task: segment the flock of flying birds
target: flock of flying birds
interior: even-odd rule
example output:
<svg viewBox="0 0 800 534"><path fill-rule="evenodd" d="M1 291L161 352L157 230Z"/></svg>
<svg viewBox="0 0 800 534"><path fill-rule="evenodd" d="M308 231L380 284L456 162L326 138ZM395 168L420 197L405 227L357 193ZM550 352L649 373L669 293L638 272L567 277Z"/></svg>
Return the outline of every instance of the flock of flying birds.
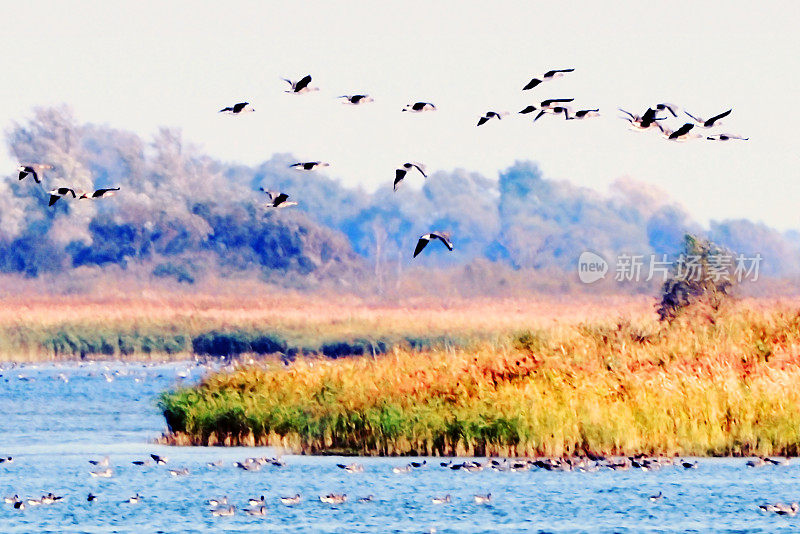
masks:
<svg viewBox="0 0 800 534"><path fill-rule="evenodd" d="M732 113L732 108L706 119L689 113L673 104L659 103L639 115L620 109L631 129L638 131L657 129L665 139L672 141L683 141L703 138L716 141L747 140L750 138L728 133L715 133L699 134L696 130L716 128L723 119ZM524 115L538 112L533 120L535 122L545 115L563 116L565 120L584 120L600 116L600 108L573 109L570 105L575 98L548 98L535 105L528 105L517 113ZM91 193L83 192L78 196L73 188L59 187L50 191L50 207L61 198L69 196L82 199L94 199L113 195L120 187L98 189ZM419 237L412 257L419 255L429 242L439 240L450 252L454 249L449 233L442 231L432 231ZM407 162L396 168L393 186L395 193L403 180L411 173L419 172L424 178L428 177L425 166L418 162ZM550 70L539 76L533 78L521 89L526 92L574 71L572 68ZM267 207L279 209L298 205L297 201L290 201L288 193L260 188L268 197ZM296 95L319 91L318 87L311 86L312 77L307 75L296 81L282 79L290 85L285 92ZM46 164L31 163L18 166L20 181L30 174L36 183L41 183L39 173L54 167ZM368 94L351 94L338 97L344 104L358 106L375 102ZM420 101L408 104L403 108L403 112L420 113L436 111L437 107L433 103ZM222 109L218 112L233 115L239 115L255 111L254 107L248 102L240 102ZM313 171L331 164L321 161L306 161L293 164L289 167L301 171ZM510 113L489 110L478 119L477 126L482 126L493 119L500 120ZM691 119L673 130L662 122L671 118L676 119L684 114Z"/></svg>

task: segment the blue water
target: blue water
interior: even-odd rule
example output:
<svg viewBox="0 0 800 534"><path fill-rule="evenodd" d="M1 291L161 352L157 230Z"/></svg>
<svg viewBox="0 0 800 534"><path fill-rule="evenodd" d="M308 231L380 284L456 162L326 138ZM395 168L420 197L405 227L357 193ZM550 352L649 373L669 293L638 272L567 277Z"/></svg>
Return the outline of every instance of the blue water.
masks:
<svg viewBox="0 0 800 534"><path fill-rule="evenodd" d="M58 503L16 510L10 504L0 504L0 532L433 532L595 532L599 533L680 532L800 532L800 517L786 517L760 512L757 505L767 502L800 500L800 459L785 466L746 468L744 459L701 459L698 469L665 468L658 471L553 472L533 469L527 472L453 471L439 467L438 459L408 474L393 474L390 468L407 464L408 458L372 458L354 459L365 466L364 473L348 474L335 465L353 462L353 458L284 456L286 467L265 466L261 471L246 472L231 465L249 456L275 456L277 451L264 448L177 448L150 444L165 428L155 402L159 392L175 384L190 364L174 364L146 367L139 364L67 364L0 369L0 456L13 456L14 462L0 464L0 494L36 499L50 491L65 498ZM212 517L206 499L225 496L238 508L234 517ZM107 479L91 477L89 459L99 459L108 454L115 476ZM246 516L247 498L266 496L268 512L264 517ZM167 465L136 467L130 461L146 459L151 452L170 457ZM323 504L317 497L331 492L348 494L349 501L341 505ZM303 501L292 508L278 503L278 496L301 493ZM475 505L473 495L492 493L491 505ZM186 477L171 477L167 469L186 467L191 471ZM430 498L451 494L451 504L434 505ZM359 504L355 499L372 493L376 497L373 503ZM121 503L138 492L143 496L139 504ZM647 497L661 491L666 498L653 504ZM221 458L225 464L220 468L205 465ZM100 498L95 503L86 502L89 491ZM187 379L200 376L195 367Z"/></svg>

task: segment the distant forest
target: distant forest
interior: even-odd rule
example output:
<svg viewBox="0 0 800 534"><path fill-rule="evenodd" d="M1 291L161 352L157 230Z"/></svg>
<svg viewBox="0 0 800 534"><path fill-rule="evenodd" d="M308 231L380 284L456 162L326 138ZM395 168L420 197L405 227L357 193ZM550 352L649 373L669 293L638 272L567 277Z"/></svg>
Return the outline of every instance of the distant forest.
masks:
<svg viewBox="0 0 800 534"><path fill-rule="evenodd" d="M588 249L612 259L619 254L676 253L686 232L698 233L735 252L761 253L764 276L796 276L800 258L800 233L784 233L744 219L713 222L703 229L679 205L651 186L628 179L615 181L607 194L544 178L534 162L517 162L494 179L463 170L433 172L421 188L405 183L393 193L394 168L387 169L383 185L373 192L350 188L329 177L327 169L307 174L287 168L296 161L290 154L279 154L255 167L219 162L182 141L180 130L160 129L149 142L135 134L98 125L77 123L68 108L39 108L27 123L14 125L7 135L10 153L22 163L37 162L52 164L40 185L9 172L0 184L0 271L34 277L84 266L146 267L153 275L191 284L213 270L218 276L251 272L272 283L300 286L327 280L376 283L434 269L495 269L538 273L557 278L567 272L573 277L579 254ZM95 200L63 199L49 208L47 190L63 185L81 189L120 186L117 196ZM416 260L411 258L418 236L431 230L451 231L455 251L449 252L435 241ZM269 210L260 187L288 193L300 205L282 210Z"/></svg>

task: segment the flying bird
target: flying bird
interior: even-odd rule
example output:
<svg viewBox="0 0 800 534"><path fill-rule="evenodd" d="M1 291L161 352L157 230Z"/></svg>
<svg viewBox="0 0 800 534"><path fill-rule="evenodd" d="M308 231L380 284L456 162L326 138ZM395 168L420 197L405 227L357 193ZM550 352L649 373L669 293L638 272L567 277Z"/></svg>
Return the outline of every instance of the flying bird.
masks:
<svg viewBox="0 0 800 534"><path fill-rule="evenodd" d="M527 90L532 89L542 83L562 76L566 73L575 71L571 68L569 69L558 69L550 70L540 77L535 77L528 82L523 88L522 90Z"/></svg>
<svg viewBox="0 0 800 534"><path fill-rule="evenodd" d="M432 233L425 234L420 237L416 246L413 257L416 257L426 246L431 240L438 239L446 246L449 251L453 251L453 246L449 234L442 232L430 232Z"/></svg>
<svg viewBox="0 0 800 534"><path fill-rule="evenodd" d="M294 201L288 201L289 196L288 194L275 191L268 191L262 187L260 190L265 193L269 196L271 202L267 207L280 208L284 208L294 206L299 204Z"/></svg>
<svg viewBox="0 0 800 534"><path fill-rule="evenodd" d="M685 111L686 115L687 115L703 128L711 128L716 125L718 121L727 116L732 112L732 108L726 111L712 117L707 120L690 114L688 111Z"/></svg>
<svg viewBox="0 0 800 534"><path fill-rule="evenodd" d="M696 138L703 137L697 134L689 134L695 125L691 123L684 123L681 127L674 131L672 131L658 124L657 125L667 139L673 141L683 141L693 137Z"/></svg>
<svg viewBox="0 0 800 534"><path fill-rule="evenodd" d="M521 114L529 114L538 109L536 106L530 105L528 106L527 106L522 110L517 113Z"/></svg>
<svg viewBox="0 0 800 534"><path fill-rule="evenodd" d="M368 95L362 94L358 94L354 95L344 95L337 98L344 99L342 104L359 105L374 102L374 99Z"/></svg>
<svg viewBox="0 0 800 534"><path fill-rule="evenodd" d="M749 138L733 134L715 134L717 135L707 136L706 139L711 140L721 141L736 140L749 140Z"/></svg>
<svg viewBox="0 0 800 534"><path fill-rule="evenodd" d="M560 104L572 102L575 98L556 98L552 99L543 100L540 104L541 108L548 108L557 107L553 105L556 104L560 105Z"/></svg>
<svg viewBox="0 0 800 534"><path fill-rule="evenodd" d="M546 107L540 108L540 110L533 122L535 122L545 114L550 114L557 115L563 112L565 119L569 119L569 114L570 108L565 106L554 106L552 107Z"/></svg>
<svg viewBox="0 0 800 534"><path fill-rule="evenodd" d="M630 123L631 128L638 130L646 130L658 124L656 121L665 119L663 118L657 117L657 111L652 108L648 108L646 112L640 117L620 108L618 109L629 116L627 117L622 117Z"/></svg>
<svg viewBox="0 0 800 534"><path fill-rule="evenodd" d="M571 116L567 115L567 120L581 120L600 116L599 109L587 109L585 110L580 110L576 112Z"/></svg>
<svg viewBox="0 0 800 534"><path fill-rule="evenodd" d="M301 162L295 163L289 166L290 168L294 168L298 170L310 171L314 170L318 167L327 167L331 165L325 162L319 161L313 161L311 162Z"/></svg>
<svg viewBox="0 0 800 534"><path fill-rule="evenodd" d="M405 162L400 168L396 169L396 175L393 186L394 191L396 191L400 182L404 179L409 171L416 169L423 175L423 177L427 178L427 174L425 172L425 167L422 163Z"/></svg>
<svg viewBox="0 0 800 534"><path fill-rule="evenodd" d="M655 106L656 111L667 111L674 117L678 116L679 107L673 104L665 103L660 103Z"/></svg>
<svg viewBox="0 0 800 534"><path fill-rule="evenodd" d="M436 110L436 106L434 104L425 102L417 102L415 103L406 105L406 107L401 111L408 111L412 112L417 113L428 111L432 111Z"/></svg>
<svg viewBox="0 0 800 534"><path fill-rule="evenodd" d="M117 187L115 188L101 188L96 190L92 193L84 192L77 198L81 199L92 199L101 198L105 196L114 196L115 192L121 189Z"/></svg>
<svg viewBox="0 0 800 534"><path fill-rule="evenodd" d="M242 102L238 103L231 107L226 107L219 111L219 113L223 113L236 115L247 112L252 112L256 110L247 102Z"/></svg>
<svg viewBox="0 0 800 534"><path fill-rule="evenodd" d="M49 191L50 197L48 206L53 206L59 199L66 195L71 194L73 198L77 198L75 192L72 188L64 187L60 187Z"/></svg>
<svg viewBox="0 0 800 534"><path fill-rule="evenodd" d="M30 174L33 178L36 183L42 183L38 173L44 170L51 169L54 167L52 165L44 164L30 164L28 165L21 165L16 168L19 172L19 180L23 180L26 176Z"/></svg>
<svg viewBox="0 0 800 534"><path fill-rule="evenodd" d="M499 120L504 116L509 114L506 112L499 112L489 111L478 120L477 126L481 126L490 120L490 119L495 118Z"/></svg>
<svg viewBox="0 0 800 534"><path fill-rule="evenodd" d="M317 87L310 87L309 85L312 79L311 75L307 75L296 82L292 82L290 79L282 79L291 85L291 89L286 91L288 93L297 94L301 94L314 91L318 91L320 89Z"/></svg>

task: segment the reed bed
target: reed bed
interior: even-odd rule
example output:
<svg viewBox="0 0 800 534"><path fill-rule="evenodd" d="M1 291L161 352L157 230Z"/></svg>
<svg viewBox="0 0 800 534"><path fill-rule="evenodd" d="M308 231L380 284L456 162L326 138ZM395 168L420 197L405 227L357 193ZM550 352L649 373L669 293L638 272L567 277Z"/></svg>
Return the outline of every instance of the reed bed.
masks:
<svg viewBox="0 0 800 534"><path fill-rule="evenodd" d="M615 320L563 321L524 330L491 340L482 340L467 348L449 347L426 350L393 349L381 356L331 360L301 356L290 365L252 365L208 376L198 385L165 392L159 401L171 432L163 438L163 443L217 445L269 445L307 454L532 456L649 454L688 455L798 455L800 451L800 311L788 306L764 306L741 303L722 316L711 319L689 315L667 327L646 316Z"/></svg>
<svg viewBox="0 0 800 534"><path fill-rule="evenodd" d="M465 346L475 340L489 340L532 325L544 327L558 323L571 323L603 316L605 309L598 300L583 298L570 300L553 298L509 299L411 299L389 303L381 300L342 295L316 296L275 290L259 285L247 294L216 294L143 291L133 294L43 296L38 294L0 298L0 361L34 361L82 358L148 359L182 359L197 353L214 356L239 354L255 344L257 353L265 353L269 347L289 356L299 353L323 353L330 356L382 353L395 347ZM652 312L653 299L622 297L612 300L613 307L635 317ZM219 350L205 352L215 338L237 349L231 354L221 354ZM276 344L258 343L270 339Z"/></svg>

